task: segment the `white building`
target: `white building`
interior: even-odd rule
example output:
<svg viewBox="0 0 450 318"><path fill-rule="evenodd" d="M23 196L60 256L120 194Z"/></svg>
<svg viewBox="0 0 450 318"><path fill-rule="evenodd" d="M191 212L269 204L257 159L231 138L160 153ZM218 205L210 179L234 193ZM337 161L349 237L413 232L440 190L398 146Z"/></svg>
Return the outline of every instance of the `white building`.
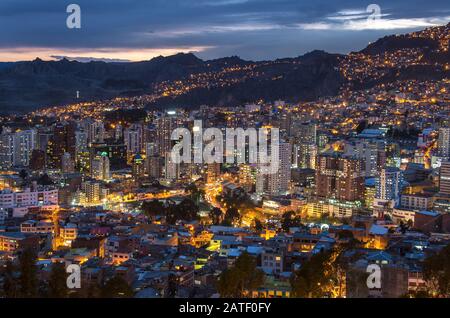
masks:
<svg viewBox="0 0 450 318"><path fill-rule="evenodd" d="M86 152L88 151L89 142L88 141L88 133L83 130L78 130L75 132L76 146L76 154Z"/></svg>
<svg viewBox="0 0 450 318"><path fill-rule="evenodd" d="M14 192L10 189L6 189L0 192L0 208L30 207L35 207L53 205L58 205L58 189L44 189L32 190L28 188L24 190L19 192Z"/></svg>
<svg viewBox="0 0 450 318"><path fill-rule="evenodd" d="M100 143L104 142L104 138L105 132L104 123L100 121L95 121L89 125L88 132L89 132L88 137L90 143L94 143L98 142Z"/></svg>
<svg viewBox="0 0 450 318"><path fill-rule="evenodd" d="M394 208L392 211L392 218L394 222L398 223L403 222L405 223L412 222L414 223L414 220L416 212L411 210L405 209Z"/></svg>
<svg viewBox="0 0 450 318"><path fill-rule="evenodd" d="M130 127L124 130L124 142L126 146L127 150L127 155L129 159L133 157L136 153L137 154L141 153L143 145L143 137L142 126L137 124L135 124Z"/></svg>
<svg viewBox="0 0 450 318"><path fill-rule="evenodd" d="M78 230L76 224L69 223L64 226L60 228L60 237L62 241L64 246L70 246L72 241L76 239L78 234Z"/></svg>
<svg viewBox="0 0 450 318"><path fill-rule="evenodd" d="M48 222L32 220L28 220L26 221L21 223L20 228L21 232L24 233L53 233L54 231L54 225L52 222Z"/></svg>
<svg viewBox="0 0 450 318"><path fill-rule="evenodd" d="M91 167L91 177L98 180L103 180L105 181L110 179L110 162L108 156L104 155L98 155L92 160Z"/></svg>
<svg viewBox="0 0 450 318"><path fill-rule="evenodd" d="M439 184L440 193L446 195L450 195L450 161L445 161L447 162L442 162L440 169L440 173Z"/></svg>
<svg viewBox="0 0 450 318"><path fill-rule="evenodd" d="M181 126L182 118L174 111L167 111L164 115L160 117L155 119L155 122L157 135L158 151L160 155L164 155L167 151L171 151L173 142L171 139L171 135L173 130Z"/></svg>
<svg viewBox="0 0 450 318"><path fill-rule="evenodd" d="M37 148L37 133L34 129L19 131L12 133L9 129L4 129L4 132L0 136L0 167L5 168L9 168L15 166L28 166L30 163L31 154L33 150Z"/></svg>
<svg viewBox="0 0 450 318"><path fill-rule="evenodd" d="M348 155L353 156L364 161L365 165L364 167L365 177L371 177L376 176L378 168L378 156L379 152L384 150L384 144L381 142L371 142L364 140L357 140L357 141L345 144L345 154Z"/></svg>
<svg viewBox="0 0 450 318"><path fill-rule="evenodd" d="M264 194L272 195L274 196L283 195L287 193L289 189L289 185L291 177L291 144L287 143L280 143L279 148L278 164L278 168L276 172L267 174L267 173L262 172L262 166L263 165L259 164L256 181L256 192L261 195Z"/></svg>
<svg viewBox="0 0 450 318"><path fill-rule="evenodd" d="M399 203L402 182L401 178L402 178L400 169L392 167L386 167L381 170L377 179L376 180L376 194L375 198L380 200L393 201L397 204Z"/></svg>
<svg viewBox="0 0 450 318"><path fill-rule="evenodd" d="M438 155L441 157L450 158L450 128L448 127L444 127L439 129L438 150Z"/></svg>
<svg viewBox="0 0 450 318"><path fill-rule="evenodd" d="M13 134L9 133L2 133L0 136L0 168L5 170L11 168L14 164L14 141Z"/></svg>
<svg viewBox="0 0 450 318"><path fill-rule="evenodd" d="M170 152L167 152L165 158L165 179L170 180L175 180L179 178L180 174L180 164L172 161L171 154Z"/></svg>
<svg viewBox="0 0 450 318"><path fill-rule="evenodd" d="M268 274L279 274L283 272L284 262L283 263L284 258L283 253L275 250L274 249L266 248L262 254L261 255L261 267L264 272Z"/></svg>
<svg viewBox="0 0 450 318"><path fill-rule="evenodd" d="M101 190L100 183L96 182L84 182L82 185L82 190L85 195L86 201L85 203L92 204L96 204L100 203L102 195L101 194Z"/></svg>
<svg viewBox="0 0 450 318"><path fill-rule="evenodd" d="M61 171L64 173L73 173L75 170L75 165L74 158L72 158L70 153L66 152L65 152L62 157L61 162Z"/></svg>
<svg viewBox="0 0 450 318"><path fill-rule="evenodd" d="M432 206L433 200L432 196L431 195L419 194L403 194L401 197L401 205L402 207L407 209L419 211L430 210Z"/></svg>

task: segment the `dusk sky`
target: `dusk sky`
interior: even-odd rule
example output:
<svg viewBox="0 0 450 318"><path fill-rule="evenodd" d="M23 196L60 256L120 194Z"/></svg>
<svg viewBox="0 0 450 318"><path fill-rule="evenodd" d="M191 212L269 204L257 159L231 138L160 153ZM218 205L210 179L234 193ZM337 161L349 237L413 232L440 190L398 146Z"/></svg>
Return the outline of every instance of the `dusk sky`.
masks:
<svg viewBox="0 0 450 318"><path fill-rule="evenodd" d="M450 22L450 2L446 0L425 1L421 0L380 1L282 0L70 0L0 0L0 61L30 60L35 58L50 59L65 56L82 60L89 58L103 58L117 60L147 60L155 56L194 51L199 58L209 59L233 55L237 55L245 59L258 60L297 56L314 49L319 49L334 53L346 53L364 48L368 43L388 34L404 33ZM69 29L66 25L66 7L73 2L81 7L81 29ZM369 14L366 9L371 2L381 7L381 19L371 23L366 20Z"/></svg>

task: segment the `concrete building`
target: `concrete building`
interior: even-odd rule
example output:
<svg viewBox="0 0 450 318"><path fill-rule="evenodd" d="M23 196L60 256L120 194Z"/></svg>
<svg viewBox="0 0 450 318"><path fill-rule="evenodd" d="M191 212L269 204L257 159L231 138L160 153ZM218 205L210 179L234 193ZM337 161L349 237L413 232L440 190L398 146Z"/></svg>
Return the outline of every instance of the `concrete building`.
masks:
<svg viewBox="0 0 450 318"><path fill-rule="evenodd" d="M263 171L264 167L267 167L267 164L258 164L259 166L257 170L256 185L256 192L261 195L266 194L275 196L280 195L285 195L289 191L289 187L291 176L291 144L287 143L280 143L279 147L278 166L279 164L277 171L274 173L266 173L269 171ZM269 153L269 158L271 155Z"/></svg>
<svg viewBox="0 0 450 318"><path fill-rule="evenodd" d="M30 188L24 189L26 190L15 192L10 189L6 189L0 192L0 208L28 207L34 207L50 205L58 205L58 189L41 189L31 190Z"/></svg>
<svg viewBox="0 0 450 318"><path fill-rule="evenodd" d="M97 180L101 180L106 181L110 179L110 163L109 159L107 155L96 155L92 161L90 166L91 170L91 177Z"/></svg>
<svg viewBox="0 0 450 318"><path fill-rule="evenodd" d="M446 196L450 196L450 161L444 161L446 162L442 162L440 169L439 178L439 187L440 193Z"/></svg>
<svg viewBox="0 0 450 318"><path fill-rule="evenodd" d="M335 152L328 152L319 155L317 168L316 171L316 192L318 197L325 198L335 198L344 201L362 201L364 198L364 180L362 168L362 161L356 157L346 156L341 153Z"/></svg>
<svg viewBox="0 0 450 318"><path fill-rule="evenodd" d="M450 158L450 128L448 127L443 127L439 129L438 148L438 156L446 158Z"/></svg>
<svg viewBox="0 0 450 318"><path fill-rule="evenodd" d="M37 148L37 133L35 129L28 130L21 130L14 132L9 131L11 130L5 130L0 136L0 167L6 169L13 167L13 166L26 167L30 165L30 162L32 151Z"/></svg>
<svg viewBox="0 0 450 318"><path fill-rule="evenodd" d="M376 199L388 201L393 201L397 204L399 203L400 195L402 187L402 176L401 172L398 168L390 167L385 167L380 171L379 175L376 180Z"/></svg>

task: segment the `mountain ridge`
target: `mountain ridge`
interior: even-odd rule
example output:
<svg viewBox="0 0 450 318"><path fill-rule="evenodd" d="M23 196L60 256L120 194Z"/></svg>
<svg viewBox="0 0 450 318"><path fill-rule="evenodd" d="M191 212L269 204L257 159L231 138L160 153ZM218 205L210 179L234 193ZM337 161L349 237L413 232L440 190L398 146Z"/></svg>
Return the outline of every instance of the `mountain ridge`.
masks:
<svg viewBox="0 0 450 318"><path fill-rule="evenodd" d="M370 44L362 50L345 55L328 53L320 50L315 50L300 56L263 61L249 61L233 56L209 60L202 60L192 53L180 53L166 57L160 56L148 60L135 62L109 62L101 61L79 62L64 58L57 61L44 61L38 57L34 61L11 62L0 62L0 110L5 111L27 111L47 106L59 105L125 96L135 96L154 93L157 97L151 106L160 107L172 107L178 105L193 107L203 104L232 105L264 99L269 101L279 99L305 101L309 101L325 96L336 95L343 85L349 85L356 89L364 89L388 81L405 78L416 78L440 79L449 75L444 66L450 62L449 50L442 49L442 37L447 48L450 24L407 34L386 36ZM344 74L354 72L350 63L364 63L364 59L375 59L399 52L415 62L402 65L388 65L380 77L349 76ZM82 99L76 99L78 91Z"/></svg>

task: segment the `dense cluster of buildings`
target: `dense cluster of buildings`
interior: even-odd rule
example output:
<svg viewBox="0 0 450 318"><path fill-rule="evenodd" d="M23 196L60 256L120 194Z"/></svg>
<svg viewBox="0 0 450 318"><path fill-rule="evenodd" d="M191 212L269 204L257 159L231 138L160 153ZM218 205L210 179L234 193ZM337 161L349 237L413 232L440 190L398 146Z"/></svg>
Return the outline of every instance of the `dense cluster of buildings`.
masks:
<svg viewBox="0 0 450 318"><path fill-rule="evenodd" d="M83 282L87 283L120 274L126 279L138 297L160 297L166 295L169 277L177 276L178 296L216 296L215 282L222 271L231 266L236 258L244 252L257 257L259 267L266 273L265 284L251 294L256 297L291 297L290 277L311 255L343 244L342 233L350 233L362 244L354 251L359 257L349 257L349 270L346 274L346 288L330 296L397 297L426 287L420 269L424 258L450 241L450 129L448 119L448 95L442 101L442 116L415 128L418 133L407 135L403 123L394 127L374 122L358 122L354 130L329 131L327 121L318 122L316 113L284 103L246 105L242 108L203 108L193 111L148 112L146 117L134 122L113 122L93 119L71 120L46 119L49 125L17 123L3 126L1 137L0 254L3 260L14 258L21 249L32 246L39 252L39 268L44 274L55 261L82 264ZM171 162L170 152L175 142L171 137L172 131L180 127L194 129L194 120L202 119L204 127L232 128L275 127L280 128L279 167L275 174L262 174L257 163L218 163L208 164ZM153 220L143 213L142 202L154 200L177 204L190 195L187 187L193 184L205 191L198 204L198 220L181 220L169 225L162 215ZM387 277L395 277L396 281L387 280L380 290L368 290L356 279L370 263L382 264ZM242 218L232 226L214 225L209 213L214 208L219 208L225 216L230 200L236 200ZM283 227L283 219L288 211L302 218L302 225ZM330 117L336 127L352 118ZM261 220L262 228L254 228L254 219ZM396 137L395 131L404 132Z"/></svg>
<svg viewBox="0 0 450 318"><path fill-rule="evenodd" d="M164 297L175 287L178 297L217 296L216 280L244 251L255 257L259 268L265 273L265 282L249 294L255 297L292 297L291 275L315 254L348 244L350 236L359 243L344 255L347 265L340 288L329 292L329 297L398 297L429 289L423 275L423 261L450 243L450 96L448 79L438 80L400 80L363 90L344 88L340 95L306 103L260 102L236 107L203 107L193 110L178 108L168 111L147 110L144 106L149 97L125 98L45 109L20 117L2 118L0 136L0 264L16 258L26 248L33 248L39 256L39 275L45 278L53 263L80 264L83 286L100 283L116 275L123 277L131 287L136 297ZM172 134L177 127L196 132L198 119L204 128L214 127L224 132L229 128L279 128L280 134L276 173L263 173L260 163L240 162L176 162L170 154L175 144ZM401 51L370 59L362 53L354 54L341 65L345 76L357 78L384 76L380 65L420 63L420 55ZM164 210L184 204L186 198L195 203L197 218L170 218ZM362 278L369 264L381 265L382 283L380 288L369 289ZM184 89L162 83L161 92L178 95ZM194 87L210 79L211 74L202 74L207 80L191 78L189 82ZM222 222L233 208L239 214L229 222ZM158 209L154 203L149 210L145 205L159 200L162 207ZM229 66L225 72L243 71ZM249 159L249 149L245 147L244 158ZM130 116L130 111L138 113L143 116Z"/></svg>

